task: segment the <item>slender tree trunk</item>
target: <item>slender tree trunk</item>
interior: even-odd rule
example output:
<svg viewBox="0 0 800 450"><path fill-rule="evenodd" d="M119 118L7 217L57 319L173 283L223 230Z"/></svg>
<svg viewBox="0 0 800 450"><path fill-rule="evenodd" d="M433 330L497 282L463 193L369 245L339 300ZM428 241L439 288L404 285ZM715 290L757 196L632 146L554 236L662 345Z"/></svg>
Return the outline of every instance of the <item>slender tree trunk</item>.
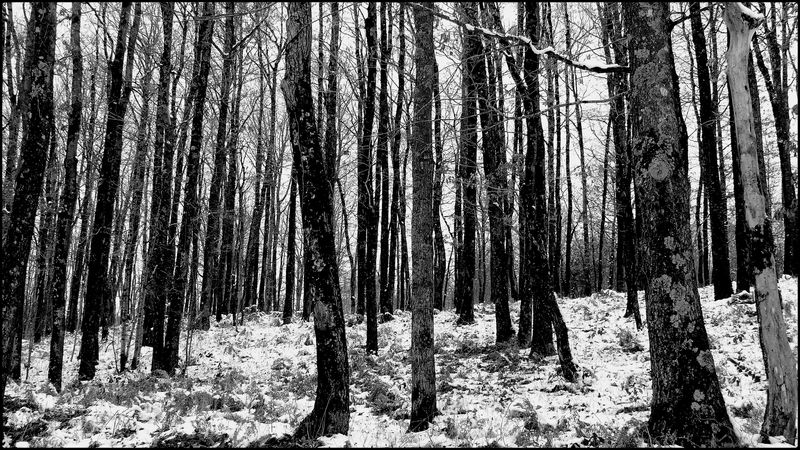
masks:
<svg viewBox="0 0 800 450"><path fill-rule="evenodd" d="M597 267L598 267L597 286L598 293L603 290L604 268L604 253L605 233L606 211L606 204L608 189L608 180L609 146L611 139L611 125L612 121L609 116L606 129L604 148L603 179L603 186L601 204L600 232L599 239Z"/></svg>
<svg viewBox="0 0 800 450"><path fill-rule="evenodd" d="M767 401L761 432L761 442L768 443L770 436L783 435L790 444L794 444L797 418L797 370L787 336L773 253L774 244L770 218L766 213L764 192L758 176L759 170L751 102L748 97L754 94L749 90L747 70L751 40L759 21L748 15L734 2L726 5L724 15L729 37L727 56L728 67L727 72L731 95L731 106L735 111L737 146L734 150L739 153L741 177L743 184L748 233L751 239L751 261L755 285L756 309L759 325L759 337L768 380Z"/></svg>
<svg viewBox="0 0 800 450"><path fill-rule="evenodd" d="M59 174L58 159L56 153L56 139L55 118L50 125L52 129L48 157L48 165L46 170L44 191L40 203L40 222L38 232L38 241L36 272L35 297L34 297L36 308L33 317L33 343L39 343L46 330L46 323L48 319L47 308L51 299L48 287L50 278L51 256L54 242L51 232L54 227L58 205L58 182Z"/></svg>
<svg viewBox="0 0 800 450"><path fill-rule="evenodd" d="M124 247L124 255L121 270L123 274L124 284L120 300L121 330L121 342L119 372L124 371L128 360L128 350L130 339L129 328L134 315L131 301L130 292L133 281L135 256L141 218L141 214L146 177L148 156L148 138L147 129L149 121L149 107L151 91L151 71L146 71L142 88L142 110L138 127L137 146L135 154L133 171L129 187L132 202L130 212L130 227L127 241Z"/></svg>
<svg viewBox="0 0 800 450"><path fill-rule="evenodd" d="M284 324L290 323L292 318L294 301L295 287L295 271L296 249L296 215L297 181L296 166L292 166L289 206L287 241L286 287L286 292L283 313L283 318Z"/></svg>
<svg viewBox="0 0 800 450"><path fill-rule="evenodd" d="M314 260L307 275L313 303L315 336L317 344L317 389L314 409L300 424L295 432L295 437L315 438L323 434L347 433L349 426L349 368L343 315L333 232L333 190L316 126L310 86L311 12L309 3L290 3L287 30L286 74L282 86L289 118L294 162L301 194L303 228L309 230L305 244Z"/></svg>
<svg viewBox="0 0 800 450"><path fill-rule="evenodd" d="M565 110L565 170L567 189L567 216L566 233L565 270L562 291L563 296L572 297L572 257L573 221L573 191L571 174L570 153L570 114L568 105ZM566 48L568 57L571 57L571 29L567 6L565 2L564 8ZM570 85L569 68L565 66L564 70L565 90L565 103L569 105L570 101Z"/></svg>
<svg viewBox="0 0 800 450"><path fill-rule="evenodd" d="M398 8L399 17L398 34L399 45L398 68L398 82L397 103L392 130L391 157L393 170L392 191L392 197L390 209L390 243L387 279L385 284L385 294L388 299L387 304L390 313L394 313L395 280L400 272L396 270L397 266L398 245L399 211L400 199L400 172L401 168L400 157L402 108L404 103L405 71L405 6L401 4ZM344 209L344 200L342 204Z"/></svg>
<svg viewBox="0 0 800 450"><path fill-rule="evenodd" d="M776 135L781 174L781 185L784 226L784 273L797 276L800 271L800 254L795 254L795 241L799 237L795 234L797 201L792 173L791 156L791 151L796 149L796 144L791 135L791 115L789 110L788 97L789 91L783 66L787 55L781 53L781 47L778 41L777 8L773 1L770 11L770 19L771 27L767 25L764 37L769 55L772 75L768 71L766 66L763 62L759 65L769 96L775 122ZM759 50L756 55L761 55Z"/></svg>
<svg viewBox="0 0 800 450"><path fill-rule="evenodd" d="M631 115L631 142L637 193L642 209L637 209L642 220L643 272L647 281L645 290L653 383L653 394L648 429L656 442L684 445L736 445L738 441L725 408L703 319L693 266L689 220L688 140L681 112L670 32L669 3L622 4L625 25L630 34L629 51L631 78L630 92L631 110L638 112Z"/></svg>
<svg viewBox="0 0 800 450"><path fill-rule="evenodd" d="M475 272L476 205L477 207L476 178L477 128L476 83L474 79L477 68L473 60L476 55L473 51L477 46L481 37L475 32L464 32L463 41L462 63L466 69L462 73L462 88L463 94L460 131L460 144L459 179L461 180L463 221L463 239L459 261L456 271L455 300L459 310L458 324L474 324L474 295L473 291ZM473 2L461 3L462 22L477 23L477 5Z"/></svg>
<svg viewBox="0 0 800 450"><path fill-rule="evenodd" d="M97 115L96 90L96 76L99 64L94 64L90 78L90 113L87 133L84 137L84 153L86 180L81 208L81 225L75 258L73 262L72 279L70 284L69 307L66 322L66 331L74 333L78 325L78 318L81 286L83 285L83 277L85 266L85 254L88 250L88 236L91 219L90 213L93 202L93 193L95 189L95 153L93 149ZM95 62L99 56L98 33L96 29L95 38Z"/></svg>
<svg viewBox="0 0 800 450"><path fill-rule="evenodd" d="M257 132L256 144L255 173L254 203L245 258L245 268L242 307L248 307L259 302L259 259L261 227L264 211L264 196L261 189L266 189L267 184L263 175L264 157L263 133L264 115L264 99L265 95L264 82L264 53L261 33L256 33L259 71L258 79L259 87ZM265 282L262 277L262 284Z"/></svg>
<svg viewBox="0 0 800 450"><path fill-rule="evenodd" d="M441 223L439 219L442 200L442 180L444 175L443 148L441 125L441 99L438 75L439 71L438 66L434 58L434 71L436 75L433 88L434 104L434 154L433 197L432 209L434 240L434 282L433 301L434 309L444 310L444 291L446 283L446 257Z"/></svg>
<svg viewBox="0 0 800 450"><path fill-rule="evenodd" d="M25 127L20 151L21 161L16 175L14 197L7 233L3 240L4 250L2 269L2 331L3 339L2 354L3 372L0 378L0 395L4 395L7 376L19 380L19 373L12 373L13 366L21 361L21 340L23 309L25 294L25 281L35 216L47 161L43 157L51 140L51 124L53 112L53 74L55 55L56 23L56 2L37 2L32 5L28 29L28 37L23 78L25 82L21 88L33 110L39 111L39 116Z"/></svg>
<svg viewBox="0 0 800 450"><path fill-rule="evenodd" d="M201 293L201 312L199 325L201 329L208 330L210 326L211 305L222 302L223 284L219 277L219 268L222 264L221 257L223 209L223 196L225 185L225 170L228 159L225 143L232 83L234 75L234 56L233 52L234 38L234 19L227 8L233 9L231 2L226 2L225 33L225 38L222 75L220 89L219 112L214 162L214 168L210 187L207 226L204 249L203 278L203 287Z"/></svg>
<svg viewBox="0 0 800 450"><path fill-rule="evenodd" d="M392 5L382 2L380 9L380 20L381 24L380 39L380 85L379 106L376 154L377 159L376 170L376 192L380 193L380 201L376 198L374 209L380 208L380 258L379 265L380 275L377 283L381 286L380 301L380 311L383 320L385 314L392 311L391 300L386 289L388 285L389 245L389 168L388 155L390 115L388 84L388 64L391 54L391 17L387 20L387 5L390 9ZM387 33L387 22L389 26Z"/></svg>
<svg viewBox="0 0 800 450"><path fill-rule="evenodd" d="M74 325L70 328L65 316L65 312L67 265L72 237L72 228L78 194L77 165L78 138L80 140L81 118L83 111L83 55L81 51L81 6L80 2L72 2L72 9L70 35L70 51L72 59L72 85L70 113L67 128L67 152L64 158L64 184L58 216L56 236L56 249L53 261L53 279L50 290L53 306L53 334L50 341L50 365L48 369L48 378L57 390L61 391L61 376L64 354L64 329L75 331ZM90 179L89 170L90 166L87 162L87 174L86 181ZM77 318L77 305L71 305L74 310ZM88 181L86 185L87 193L90 189Z"/></svg>
<svg viewBox="0 0 800 450"><path fill-rule="evenodd" d="M243 65L240 58L238 66L238 75L236 85L236 90L232 93L234 102L227 145L228 163L227 181L225 186L224 205L222 225L221 257L218 278L223 287L220 299L222 308L218 310L217 314L236 314L237 289L234 283L234 275L236 271L236 261L234 248L238 248L236 236L236 209L235 205L237 189L238 138L240 130L240 116L241 94L243 82ZM234 14L234 4L230 2L230 14Z"/></svg>
<svg viewBox="0 0 800 450"><path fill-rule="evenodd" d="M713 277L715 300L730 297L732 290L728 252L727 204L720 186L719 171L716 150L717 144L716 140L714 115L706 43L699 12L700 7L699 2L690 2L692 37L696 53L700 112L701 146L701 164L703 168L703 179L709 204L711 225L711 240L713 272Z"/></svg>

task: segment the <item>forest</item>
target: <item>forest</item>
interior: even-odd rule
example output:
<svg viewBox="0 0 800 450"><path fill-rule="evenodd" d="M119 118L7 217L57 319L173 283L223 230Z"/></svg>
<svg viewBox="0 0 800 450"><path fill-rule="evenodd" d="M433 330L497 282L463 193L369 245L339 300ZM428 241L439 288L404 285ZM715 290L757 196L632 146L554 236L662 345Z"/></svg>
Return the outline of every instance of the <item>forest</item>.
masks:
<svg viewBox="0 0 800 450"><path fill-rule="evenodd" d="M0 160L0 290L2 297L2 447L485 447L795 447L798 421L798 300L800 265L798 114L798 3L759 2L0 2L1 143Z"/></svg>

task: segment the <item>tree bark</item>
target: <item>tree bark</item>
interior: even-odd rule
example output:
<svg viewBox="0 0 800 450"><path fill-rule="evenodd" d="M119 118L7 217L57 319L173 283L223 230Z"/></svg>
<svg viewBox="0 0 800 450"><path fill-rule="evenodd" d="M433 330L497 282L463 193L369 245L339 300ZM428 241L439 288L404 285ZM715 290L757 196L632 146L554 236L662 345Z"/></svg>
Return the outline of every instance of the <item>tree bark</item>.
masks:
<svg viewBox="0 0 800 450"><path fill-rule="evenodd" d="M306 244L313 260L308 273L310 294L313 303L315 336L317 344L317 390L314 410L299 424L294 436L312 438L337 433L347 434L349 425L349 369L333 229L333 192L315 122L310 80L311 12L309 3L290 3L288 7L286 73L282 86L289 118L293 153L301 195L303 226L308 231Z"/></svg>
<svg viewBox="0 0 800 450"><path fill-rule="evenodd" d="M380 35L380 86L376 157L376 191L380 192L380 199L376 199L374 207L376 212L380 205L380 257L379 266L380 274L378 283L381 287L380 300L380 311L382 315L392 310L391 300L386 289L388 282L389 246L389 172L388 153L390 118L388 83L388 64L391 54L391 17L388 22L389 28L387 33L386 3L382 2L380 9L381 30Z"/></svg>
<svg viewBox="0 0 800 450"><path fill-rule="evenodd" d="M791 116L789 111L788 98L789 93L785 71L782 66L786 64L786 54L782 55L781 47L778 41L777 8L773 1L770 13L771 28L767 25L764 37L769 55L772 75L768 71L766 65L762 62L759 66L766 85L774 117L781 174L781 185L784 227L784 273L797 276L800 272L800 254L795 254L796 239L800 238L795 232L797 201L792 173L791 152L797 148L791 135Z"/></svg>
<svg viewBox="0 0 800 450"><path fill-rule="evenodd" d="M204 249L203 278L203 285L201 297L201 312L199 324L201 329L208 330L210 326L210 317L212 305L217 304L222 301L223 284L218 275L221 262L223 199L227 158L225 142L233 77L234 53L233 55L234 24L232 15L226 15L225 22L225 39L223 57L223 65L220 89L219 112L216 140L213 175L211 180L206 232ZM226 2L226 13L230 3Z"/></svg>
<svg viewBox="0 0 800 450"><path fill-rule="evenodd" d="M166 332L164 336L163 350L157 354L154 347L152 370L162 369L173 375L177 369L180 341L180 331L186 294L190 304L194 303L193 293L196 285L190 282L187 289L187 277L197 271L189 271L193 261L192 245L196 250L199 233L199 209L198 192L200 188L200 157L203 135L204 108L207 91L207 82L210 69L210 56L213 36L214 18L214 2L204 2L201 15L199 19L197 39L195 49L195 58L198 63L193 74L192 81L194 88L192 128L189 153L187 161L187 182L185 186L183 218L181 222L179 241L175 265L175 272L172 278L172 287L169 291L169 306Z"/></svg>
<svg viewBox="0 0 800 450"><path fill-rule="evenodd" d="M681 112L670 32L669 3L623 4L624 21L631 37L629 44L631 76L630 96L631 110L638 113L631 115L631 141L637 193L641 206L643 259L641 263L647 282L645 290L653 383L653 394L648 429L656 442L684 445L737 445L738 441L725 408L703 319L694 271L689 220L688 140Z"/></svg>
<svg viewBox="0 0 800 450"><path fill-rule="evenodd" d="M476 182L477 124L477 111L476 100L477 94L475 78L476 65L472 61L475 56L472 49L476 48L479 34L467 31L463 36L464 43L461 61L465 68L462 73L462 90L463 94L460 133L460 147L459 176L462 191L463 239L460 250L459 263L456 270L455 301L458 306L459 315L458 324L474 324L474 294L473 290L475 273L476 208L477 203ZM462 20L467 23L477 23L477 6L473 1L461 4Z"/></svg>
<svg viewBox="0 0 800 450"><path fill-rule="evenodd" d="M0 395L4 395L7 376L19 379L19 373L12 373L12 367L21 360L21 341L23 309L25 293L25 281L35 216L47 161L42 156L46 154L51 138L51 122L53 114L53 74L55 55L56 23L56 2L37 2L32 5L28 29L28 37L23 76L24 83L20 90L26 92L31 110L37 112L37 120L31 120L24 132L20 149L21 159L15 182L16 186L7 233L4 239L4 261L2 268L2 330L3 337L2 354L3 373L0 377Z"/></svg>
<svg viewBox="0 0 800 450"><path fill-rule="evenodd" d="M746 213L746 223L751 242L751 261L755 287L756 309L759 325L759 336L768 383L766 408L760 436L761 442L768 443L770 436L783 435L790 444L794 444L797 418L797 373L794 358L788 341L773 254L774 240L772 235L770 218L766 213L764 191L760 181L751 102L749 96L759 94L750 92L747 71L751 40L759 21L744 13L736 3L728 3L723 14L729 35L727 56L729 85L731 90L731 106L735 112L737 140L740 163L739 168L743 185Z"/></svg>
<svg viewBox="0 0 800 450"><path fill-rule="evenodd" d="M67 130L67 152L64 158L64 184L56 227L56 246L53 258L53 279L50 286L50 295L53 306L53 333L50 339L50 363L47 370L47 377L59 393L61 391L61 374L63 370L64 352L64 309L66 297L67 263L72 237L72 219L75 213L75 206L78 196L78 182L77 178L78 164L78 142L81 130L81 117L83 106L83 56L81 52L81 2L72 2L72 14L70 18L70 52L72 59L72 83L71 102Z"/></svg>
<svg viewBox="0 0 800 450"><path fill-rule="evenodd" d="M283 320L284 324L290 323L292 318L294 301L295 287L296 234L296 212L297 208L296 204L297 192L297 176L296 172L297 168L293 165L291 175L289 201L287 243L286 286L283 314Z"/></svg>
<svg viewBox="0 0 800 450"><path fill-rule="evenodd" d="M148 136L147 129L150 115L149 110L151 90L151 71L145 72L142 90L142 110L138 127L137 145L134 160L133 171L129 185L131 198L129 231L127 241L124 246L124 255L121 269L124 283L120 301L121 329L121 343L119 372L124 371L128 360L128 349L130 340L129 327L133 317L132 301L130 294L134 273L135 251L137 244L144 198L143 193L146 181L146 173L149 169L148 164Z"/></svg>
<svg viewBox="0 0 800 450"><path fill-rule="evenodd" d="M412 378L411 407L409 432L426 430L437 412L436 404L433 309L433 244L432 240L433 222L431 203L433 194L433 156L431 128L431 108L435 78L433 61L435 57L434 49L432 3L413 6L415 30L415 51L416 80L413 98L414 108L413 133L410 140L412 155L413 187L412 234L412 290L413 294L411 350Z"/></svg>
<svg viewBox="0 0 800 450"><path fill-rule="evenodd" d="M401 178L400 174L401 168L400 155L401 133L400 132L404 100L405 74L405 5L399 5L398 40L399 40L397 104L392 127L391 157L393 170L392 195L390 210L390 239L388 275L385 285L386 295L388 299L387 304L390 308L389 312L393 314L394 310L395 281L399 273L397 269L399 214L399 210L401 190Z"/></svg>
<svg viewBox="0 0 800 450"><path fill-rule="evenodd" d="M126 45L135 46L141 14L141 4L137 2L133 23L129 26L131 2L123 2L114 59L109 64L109 76L111 80L108 92L108 113L99 181L97 202L95 209L88 267L87 286L84 304L84 315L82 324L81 361L79 371L79 380L90 380L94 378L99 352L97 335L100 322L99 312L109 301L110 287L108 277L108 261L110 246L110 234L118 186L123 136L122 132L127 104L128 89L123 90L123 61L125 57ZM128 58L128 64L132 67L132 51Z"/></svg>
<svg viewBox="0 0 800 450"><path fill-rule="evenodd" d="M700 111L701 147L701 164L703 168L703 182L709 203L711 226L711 238L714 292L715 300L730 297L732 290L728 252L727 205L720 186L719 173L716 150L717 145L716 141L714 113L711 96L710 77L705 37L700 16L700 2L690 2L689 7L691 16L692 38L694 44L697 63L697 69Z"/></svg>
<svg viewBox="0 0 800 450"><path fill-rule="evenodd" d="M144 305L144 316L142 320L142 339L144 344L153 346L154 364L159 350L163 347L163 326L168 293L172 286L173 267L172 260L174 256L173 245L169 240L169 226L172 191L170 185L172 178L172 163L174 147L168 136L168 130L174 129L168 109L168 92L171 63L172 29L174 9L170 3L161 3L164 44L160 62L156 112L156 124L154 144L153 193L150 220L150 244L147 250L146 264L147 268L143 275Z"/></svg>

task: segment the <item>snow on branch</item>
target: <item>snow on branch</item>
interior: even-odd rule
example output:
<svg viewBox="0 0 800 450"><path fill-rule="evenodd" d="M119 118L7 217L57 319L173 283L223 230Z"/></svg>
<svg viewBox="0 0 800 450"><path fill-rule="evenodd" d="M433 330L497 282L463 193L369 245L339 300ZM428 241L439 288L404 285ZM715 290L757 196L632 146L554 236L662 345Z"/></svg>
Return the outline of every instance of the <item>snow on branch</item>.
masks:
<svg viewBox="0 0 800 450"><path fill-rule="evenodd" d="M411 3L416 7L429 9L436 16L455 24L469 31L476 31L486 36L497 38L502 42L515 41L527 46L537 55L552 57L574 67L588 71L598 73L610 73L629 72L629 67L616 64L608 64L604 62L592 60L580 61L573 60L560 54L551 46L541 49L536 48L529 38L523 36L500 33L496 31L472 25L451 17L445 14L418 3Z"/></svg>

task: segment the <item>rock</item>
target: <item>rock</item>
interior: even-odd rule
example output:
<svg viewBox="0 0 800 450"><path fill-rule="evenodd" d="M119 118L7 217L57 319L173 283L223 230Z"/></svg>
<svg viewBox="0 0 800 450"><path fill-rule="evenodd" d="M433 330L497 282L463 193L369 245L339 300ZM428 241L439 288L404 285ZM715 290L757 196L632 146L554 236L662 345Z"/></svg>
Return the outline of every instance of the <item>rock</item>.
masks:
<svg viewBox="0 0 800 450"><path fill-rule="evenodd" d="M161 369L155 369L157 370L153 371L153 376L156 378L163 378L167 379L170 377L169 376L166 371L165 371Z"/></svg>

